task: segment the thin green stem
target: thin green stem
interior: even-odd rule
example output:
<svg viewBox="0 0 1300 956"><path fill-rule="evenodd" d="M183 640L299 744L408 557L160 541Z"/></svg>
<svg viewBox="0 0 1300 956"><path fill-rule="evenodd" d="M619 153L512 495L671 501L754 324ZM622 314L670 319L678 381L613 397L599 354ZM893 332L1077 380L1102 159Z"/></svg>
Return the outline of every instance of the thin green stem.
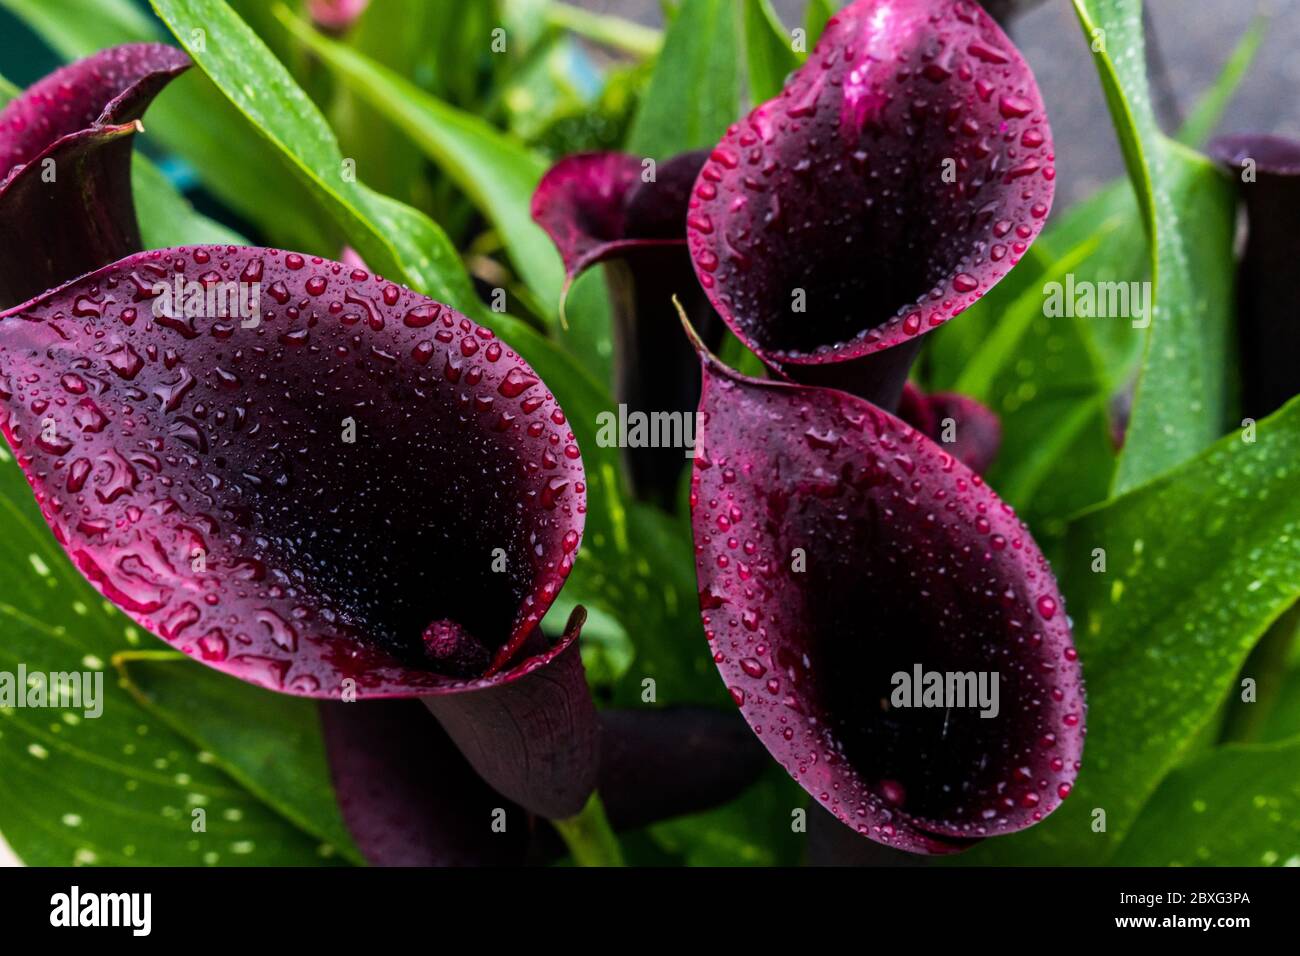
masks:
<svg viewBox="0 0 1300 956"><path fill-rule="evenodd" d="M602 801L597 793L593 793L583 810L572 818L551 821L567 846L576 864L585 867L620 867L625 865L620 844L606 817Z"/></svg>
<svg viewBox="0 0 1300 956"><path fill-rule="evenodd" d="M566 3L556 2L547 6L546 19L551 25L570 31L600 44L638 56L647 57L655 55L662 45L662 34L657 30L620 17L593 13Z"/></svg>

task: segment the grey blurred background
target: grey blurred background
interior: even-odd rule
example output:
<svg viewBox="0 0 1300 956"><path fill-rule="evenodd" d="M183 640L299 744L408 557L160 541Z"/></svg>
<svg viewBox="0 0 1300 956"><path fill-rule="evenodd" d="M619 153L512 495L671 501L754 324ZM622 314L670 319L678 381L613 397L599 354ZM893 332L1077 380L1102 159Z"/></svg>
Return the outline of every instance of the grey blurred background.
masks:
<svg viewBox="0 0 1300 956"><path fill-rule="evenodd" d="M1266 131L1300 138L1300 0L1146 0L1151 29L1148 36L1149 54L1165 65L1167 96L1162 100L1158 85L1155 96L1167 123L1189 111L1204 88L1211 83L1257 13L1271 15L1266 37L1251 69L1221 123L1219 132ZM1057 209L1061 209L1122 172L1122 164L1090 54L1069 0L1048 0L1014 20L1009 31L1033 69L1045 97L1057 147L1058 185ZM627 16L655 26L663 22L658 0L577 0L588 9ZM772 0L788 27L802 24L805 0Z"/></svg>

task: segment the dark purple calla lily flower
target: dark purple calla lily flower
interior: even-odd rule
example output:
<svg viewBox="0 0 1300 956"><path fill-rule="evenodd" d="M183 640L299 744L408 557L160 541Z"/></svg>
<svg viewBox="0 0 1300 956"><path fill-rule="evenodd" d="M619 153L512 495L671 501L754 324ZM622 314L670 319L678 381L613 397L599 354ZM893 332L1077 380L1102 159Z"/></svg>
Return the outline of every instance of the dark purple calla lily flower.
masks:
<svg viewBox="0 0 1300 956"><path fill-rule="evenodd" d="M138 120L154 96L172 78L189 67L189 58L176 48L159 44L140 44L112 48L62 68L38 82L0 111L0 203L6 214L0 217L0 245L6 252L0 263L0 309L16 304L64 280L139 250L141 243L129 186L130 154ZM40 242L31 241L35 230L39 230Z"/></svg>
<svg viewBox="0 0 1300 956"><path fill-rule="evenodd" d="M1300 220L1300 142L1264 134L1241 134L1218 138L1209 145L1209 154L1233 172L1246 210L1248 228L1246 244L1239 269L1238 293L1240 301L1238 331L1242 367L1243 412L1253 418L1265 417L1300 392L1300 376L1295 359L1300 353L1300 294L1294 278L1300 243L1296 225Z"/></svg>
<svg viewBox="0 0 1300 956"><path fill-rule="evenodd" d="M962 312L1005 275L1037 236L1050 210L1055 174L1050 129L1033 75L1001 29L978 5L960 0L858 0L832 19L815 52L778 96L732 127L704 163L685 207L685 236L700 286L727 325L781 377L841 391L745 378L722 366L696 337L703 364L702 426L691 499L703 622L721 675L759 739L799 782L841 821L879 843L917 853L946 853L1038 822L1070 792L1082 752L1084 700L1080 669L1055 579L1025 528L979 477L1001 444L997 415L968 397L904 390L921 335ZM539 187L533 214L555 239L570 271L640 248L681 233L629 229L631 195L665 198L664 215L682 216L676 195L634 188L638 159L604 155L571 158L557 165ZM981 718L977 709L891 707L891 677L980 674L998 686L1008 707ZM655 273L644 269L636 285L655 289ZM663 283L650 297L652 311L662 306Z"/></svg>
<svg viewBox="0 0 1300 956"><path fill-rule="evenodd" d="M690 251L700 282L725 323L762 359L799 381L843 387L888 408L896 403L920 335L953 318L989 290L1020 258L1044 225L1054 190L1053 148L1042 99L1028 66L997 24L977 4L958 0L857 0L832 19L807 64L794 74L782 93L730 129L701 171L686 220Z"/></svg>
<svg viewBox="0 0 1300 956"><path fill-rule="evenodd" d="M544 177L533 196L532 216L555 241L566 270L565 294L577 275L603 262L614 312L615 396L632 411L692 413L699 396L698 362L680 333L671 304L676 294L707 343L716 347L724 330L694 275L687 251L683 226L691 190L707 154L694 151L668 159L653 170L639 157L618 153L581 154L562 159ZM624 451L635 494L672 509L684 460L679 448L637 448Z"/></svg>
<svg viewBox="0 0 1300 956"><path fill-rule="evenodd" d="M844 823L880 843L922 854L960 851L974 839L1017 831L1042 819L1069 793L1079 767L1083 738L1084 688L1061 597L1046 561L1021 523L976 474L918 431L866 401L839 391L744 378L704 352L703 431L691 495L703 622L720 674L757 736L798 782ZM921 698L895 699L898 675L971 675L998 688L991 706L915 706Z"/></svg>
<svg viewBox="0 0 1300 956"><path fill-rule="evenodd" d="M561 408L527 364L490 332L452 310L375 276L350 249L341 263L271 249L207 246L141 252L130 192L128 138L138 124L110 128L109 119L138 115L166 79L186 68L189 59L170 47L143 45L108 50L39 84L0 114L0 146L15 168L0 193L0 231L24 238L31 263L5 262L8 301L0 312L0 424L60 544L91 583L141 625L209 666L280 692L317 698L341 810L368 861L389 865L522 862L535 856L536 815L562 819L580 811L600 777L615 826L643 825L666 814L706 809L746 787L761 769L727 713L611 714L601 734L578 654L581 608L554 643L538 627L570 570L581 539L586 497L582 460ZM708 778L689 772L646 780L668 751L708 761ZM74 159L47 188L24 189L37 158ZM31 226L52 212L70 216L62 247ZM497 809L508 817L504 834L489 827Z"/></svg>
<svg viewBox="0 0 1300 956"><path fill-rule="evenodd" d="M0 151L17 165L0 192L0 233L21 239L32 271L5 264L9 296L64 283L0 312L0 424L56 538L85 577L139 624L204 664L274 690L317 698L421 697L491 785L535 814L565 816L579 812L594 786L597 754L595 712L576 651L581 613L553 646L538 628L572 566L584 524L585 486L581 457L561 408L533 370L491 332L449 308L355 267L272 249L203 246L141 252L130 199L128 126L109 123L142 112L150 96L189 62L168 46L144 45L108 50L42 81L0 113ZM62 161L49 188L25 188L46 155ZM33 228L55 215L68 216L66 231Z"/></svg>

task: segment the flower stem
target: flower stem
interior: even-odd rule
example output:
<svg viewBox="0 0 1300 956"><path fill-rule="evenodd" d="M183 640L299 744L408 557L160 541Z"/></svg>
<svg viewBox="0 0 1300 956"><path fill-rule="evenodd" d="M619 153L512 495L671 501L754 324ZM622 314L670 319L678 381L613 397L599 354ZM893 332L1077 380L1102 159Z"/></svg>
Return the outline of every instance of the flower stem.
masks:
<svg viewBox="0 0 1300 956"><path fill-rule="evenodd" d="M620 867L625 865L620 844L609 823L598 793L593 793L582 811L570 818L551 822L564 841L577 865L585 867Z"/></svg>

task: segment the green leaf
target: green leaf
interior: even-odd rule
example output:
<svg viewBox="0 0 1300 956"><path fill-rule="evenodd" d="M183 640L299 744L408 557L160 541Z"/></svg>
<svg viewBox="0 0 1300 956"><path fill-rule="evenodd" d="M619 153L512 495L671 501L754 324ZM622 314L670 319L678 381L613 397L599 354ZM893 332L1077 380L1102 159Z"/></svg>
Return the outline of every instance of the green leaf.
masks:
<svg viewBox="0 0 1300 956"><path fill-rule="evenodd" d="M1114 858L1115 866L1300 866L1300 738L1277 744L1224 746L1172 772L1155 793Z"/></svg>
<svg viewBox="0 0 1300 956"><path fill-rule="evenodd" d="M575 33L589 40L638 56L652 56L659 52L663 41L661 33L653 28L619 17L595 13L569 3L554 2L547 4L544 14L549 25Z"/></svg>
<svg viewBox="0 0 1300 956"><path fill-rule="evenodd" d="M666 850L679 856L687 866L798 866L802 860L806 837L794 831L792 812L797 809L807 809L808 797L779 766L773 764L762 777L739 797L725 805L706 812L677 818L653 825L648 829L656 842ZM821 812L815 806L811 812Z"/></svg>
<svg viewBox="0 0 1300 956"><path fill-rule="evenodd" d="M276 10L284 24L331 67L359 97L405 132L470 198L492 222L509 251L513 262L550 316L555 316L563 283L563 266L550 238L531 220L531 196L550 163L471 114L457 109L428 94L407 79L346 46L324 36L280 6Z"/></svg>
<svg viewBox="0 0 1300 956"><path fill-rule="evenodd" d="M111 45L127 42L143 42L157 39L154 23L132 0L105 0L91 4L70 0L0 0L0 4L24 22L62 56L70 60L85 56Z"/></svg>
<svg viewBox="0 0 1300 956"><path fill-rule="evenodd" d="M141 706L202 751L212 754L212 763L298 827L337 849L343 856L360 865L364 862L344 823L331 782L315 701L271 692L215 671L177 652L162 650L122 653L113 658L125 686Z"/></svg>
<svg viewBox="0 0 1300 956"><path fill-rule="evenodd" d="M828 22L834 15L838 8L837 0L808 0L805 16L805 27L807 34L808 51L811 52L824 30Z"/></svg>
<svg viewBox="0 0 1300 956"><path fill-rule="evenodd" d="M366 188L346 165L334 136L320 112L264 44L227 5L216 0L153 0L153 6L197 63L247 120L243 135L251 128L275 148L348 241L376 271L403 282L416 290L475 316L482 311L455 249L440 228L422 213Z"/></svg>
<svg viewBox="0 0 1300 956"><path fill-rule="evenodd" d="M1114 491L1121 494L1197 453L1221 434L1229 406L1228 341L1233 301L1233 261L1234 201L1228 178L1202 157L1162 136L1151 104L1138 0L1073 0L1087 40L1092 45L1099 73L1153 251L1152 273L1154 309L1146 335L1145 350L1126 440L1115 478Z"/></svg>
<svg viewBox="0 0 1300 956"><path fill-rule="evenodd" d="M22 90L4 77L0 75L0 107L4 106L12 99L20 94Z"/></svg>
<svg viewBox="0 0 1300 956"><path fill-rule="evenodd" d="M168 248L173 246L199 244L250 245L247 239L235 231L197 212L154 164L138 152L133 156L132 173L132 191L143 243L146 249Z"/></svg>
<svg viewBox="0 0 1300 956"><path fill-rule="evenodd" d="M750 99L755 104L767 101L779 95L783 87L786 77L800 65L800 59L793 50L792 39L768 0L749 0L743 4L743 24L749 81Z"/></svg>
<svg viewBox="0 0 1300 956"><path fill-rule="evenodd" d="M1088 735L1075 793L1046 821L1024 833L990 842L971 853L971 862L1100 863L1113 854L1162 779L1187 753L1198 733L1214 718L1250 649L1275 619L1300 598L1300 499L1294 493L1300 450L1300 402L1299 398L1259 424L1255 443L1234 433L1167 474L1083 516L1071 526L1063 550L1063 582L1088 689ZM1106 832L1092 832L1094 809L1106 811ZM1105 572L1091 570L1104 555Z"/></svg>
<svg viewBox="0 0 1300 956"><path fill-rule="evenodd" d="M219 768L210 752L201 750L143 708L114 678L109 663L117 652L163 647L100 597L73 568L47 528L27 484L8 451L0 447L0 515L6 531L0 538L0 578L6 583L0 597L0 671L15 675L20 665L30 674L90 672L102 679L101 714L90 717L85 708L45 709L0 705L0 830L17 855L29 865L60 866L82 863L121 865L311 865L332 859L335 853L265 804ZM204 811L206 829L195 832L196 810Z"/></svg>
<svg viewBox="0 0 1300 956"><path fill-rule="evenodd" d="M631 153L662 160L683 152L715 146L729 125L739 119L741 95L739 32L733 0L684 0L668 31L649 84L633 124L627 148Z"/></svg>
<svg viewBox="0 0 1300 956"><path fill-rule="evenodd" d="M1269 22L1266 16L1257 16L1231 53L1213 84L1202 96L1178 133L1177 140L1190 147L1196 147L1205 141L1214 130L1253 62L1266 33Z"/></svg>
<svg viewBox="0 0 1300 956"><path fill-rule="evenodd" d="M953 391L982 400L1000 415L1003 444L987 478L1041 537L1061 533L1060 520L1107 497L1115 464L1107 408L1111 385L1102 359L1093 346L1087 319L1044 314L1048 283L1061 283L1097 258L1100 239L1093 235L1049 263L1037 245L1001 283L960 317L937 331L928 356L931 391Z"/></svg>

